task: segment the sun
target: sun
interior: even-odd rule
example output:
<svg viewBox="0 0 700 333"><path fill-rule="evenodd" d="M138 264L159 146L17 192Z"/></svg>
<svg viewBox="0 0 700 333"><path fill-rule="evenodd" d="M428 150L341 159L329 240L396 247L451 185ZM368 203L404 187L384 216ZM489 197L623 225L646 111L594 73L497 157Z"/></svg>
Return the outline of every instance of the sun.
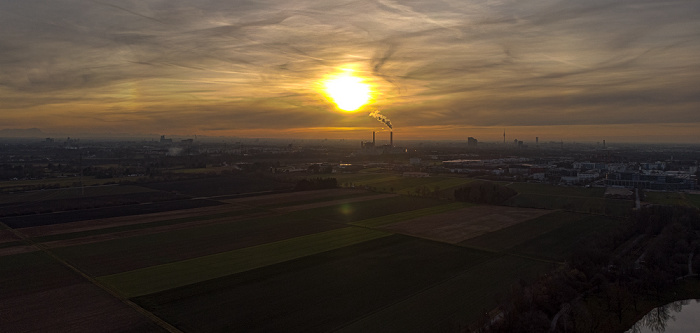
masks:
<svg viewBox="0 0 700 333"><path fill-rule="evenodd" d="M326 95L336 104L339 109L350 112L357 110L370 101L371 97L371 92L370 85L365 83L363 79L353 75L351 70L345 70L342 74L331 77L325 80L323 84Z"/></svg>

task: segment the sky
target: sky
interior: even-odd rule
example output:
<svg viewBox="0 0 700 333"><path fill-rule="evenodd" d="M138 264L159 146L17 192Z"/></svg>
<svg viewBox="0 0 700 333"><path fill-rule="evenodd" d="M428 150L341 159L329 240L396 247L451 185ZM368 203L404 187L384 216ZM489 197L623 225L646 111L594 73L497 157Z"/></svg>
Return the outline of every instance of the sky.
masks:
<svg viewBox="0 0 700 333"><path fill-rule="evenodd" d="M46 133L207 135L212 136L371 139L371 132L390 130L368 114L377 110L392 121L396 139L433 139L501 141L505 129L508 141L561 140L647 142L700 142L700 2L646 0L528 1L414 0L410 1L276 0L251 1L177 0L90 1L86 0L0 0L0 128L39 128ZM349 71L371 87L371 101L354 113L340 110L323 93L323 79Z"/></svg>

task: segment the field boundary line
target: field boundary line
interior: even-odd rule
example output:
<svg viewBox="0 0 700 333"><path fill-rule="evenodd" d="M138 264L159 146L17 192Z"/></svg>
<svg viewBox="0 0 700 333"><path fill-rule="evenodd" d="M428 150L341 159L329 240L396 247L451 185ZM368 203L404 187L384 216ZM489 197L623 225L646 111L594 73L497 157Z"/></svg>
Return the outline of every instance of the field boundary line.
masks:
<svg viewBox="0 0 700 333"><path fill-rule="evenodd" d="M395 301L378 308L369 313L367 313L343 324L333 329L332 332L340 331L375 314L399 304L439 286L447 283L450 281L470 272L475 267L485 263L499 259L504 256L496 254L497 255L491 255L478 262L473 265L462 270L435 283L425 287Z"/></svg>
<svg viewBox="0 0 700 333"><path fill-rule="evenodd" d="M158 265L97 277L97 280L110 286L127 297L137 297L218 278L309 256L392 235L393 233L354 227L346 227L259 245Z"/></svg>
<svg viewBox="0 0 700 333"><path fill-rule="evenodd" d="M87 280L92 284L105 291L122 302L167 331L173 333L183 333L183 332L156 315L117 293L107 286L82 271L75 266L62 259L40 244L34 242L19 231L8 227L4 223L0 222L0 226L8 229L27 244L36 247L36 248L72 271L78 274Z"/></svg>

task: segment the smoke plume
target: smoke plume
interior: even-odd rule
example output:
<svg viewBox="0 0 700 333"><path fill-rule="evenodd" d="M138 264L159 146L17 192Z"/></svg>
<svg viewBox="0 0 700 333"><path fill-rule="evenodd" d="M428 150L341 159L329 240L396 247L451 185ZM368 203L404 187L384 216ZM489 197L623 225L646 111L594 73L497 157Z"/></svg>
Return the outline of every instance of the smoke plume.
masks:
<svg viewBox="0 0 700 333"><path fill-rule="evenodd" d="M368 115L374 118L383 123L393 131L393 127L391 121L385 116L381 114L380 114L379 110L376 110L372 112Z"/></svg>

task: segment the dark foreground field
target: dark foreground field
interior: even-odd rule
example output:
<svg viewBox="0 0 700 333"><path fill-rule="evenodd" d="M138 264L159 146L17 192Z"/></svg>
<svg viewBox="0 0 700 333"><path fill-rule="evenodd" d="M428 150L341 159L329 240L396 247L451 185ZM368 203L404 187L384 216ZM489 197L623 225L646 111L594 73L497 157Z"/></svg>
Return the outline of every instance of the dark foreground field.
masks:
<svg viewBox="0 0 700 333"><path fill-rule="evenodd" d="M389 331L404 332L453 331L468 326L474 319L495 306L496 298L521 280L537 276L558 265L581 239L616 225L617 221L606 216L525 208L477 206L453 202L352 189L326 190L237 198L216 187L217 198L169 201L162 206L134 205L102 210L101 214L80 211L0 219L0 332L95 331L133 332L156 331L212 332L249 331L307 332L312 331ZM207 194L193 190L187 195ZM147 191L172 189L153 187Z"/></svg>

